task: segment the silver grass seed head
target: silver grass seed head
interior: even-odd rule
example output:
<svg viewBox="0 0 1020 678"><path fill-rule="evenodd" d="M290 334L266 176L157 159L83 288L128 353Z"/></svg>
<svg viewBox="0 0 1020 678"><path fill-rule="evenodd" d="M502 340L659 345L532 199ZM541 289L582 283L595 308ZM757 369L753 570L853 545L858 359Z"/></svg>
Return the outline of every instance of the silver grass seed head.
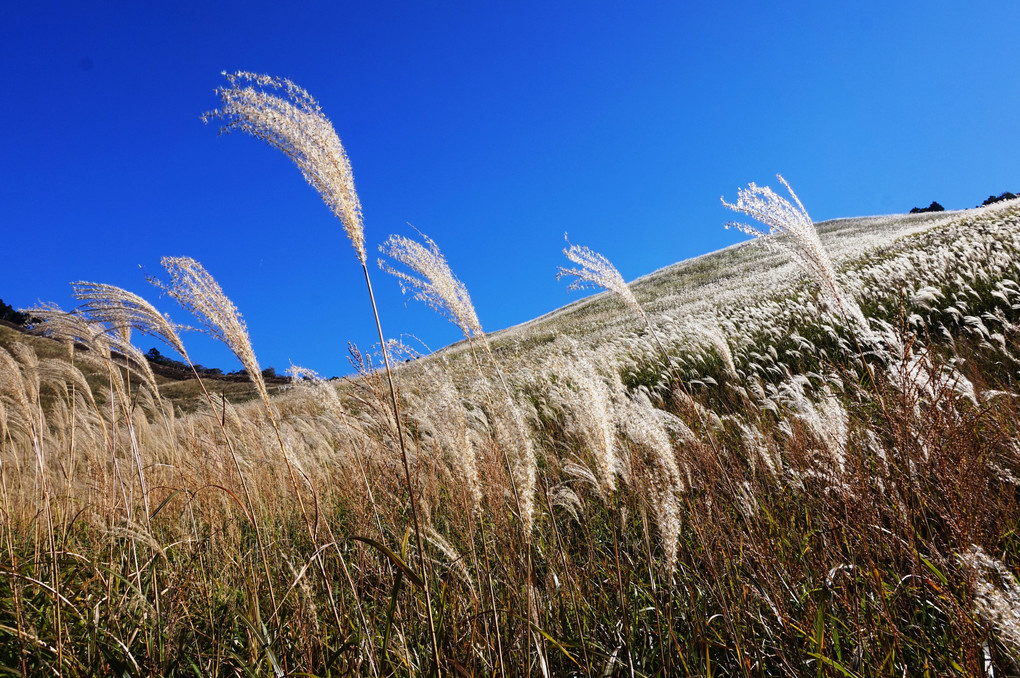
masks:
<svg viewBox="0 0 1020 678"><path fill-rule="evenodd" d="M738 199L736 204L726 203L725 198L721 198L722 204L732 210L745 213L769 227L769 232L763 232L746 224L731 223L726 226L736 228L748 234L759 236L768 236L780 233L789 233L794 236L815 233L814 226L803 205L784 178L777 174L777 178L789 192L797 206L774 192L770 187L759 187L753 181L744 189L738 189Z"/></svg>
<svg viewBox="0 0 1020 678"><path fill-rule="evenodd" d="M222 107L203 114L202 120L207 123L212 119L222 119L221 134L240 130L260 139L282 152L294 162L308 183L314 187L328 207L341 222L362 264L366 263L367 258L364 240L361 204L356 191L350 161L332 124L322 112L318 102L305 90L287 79L246 72L224 73L229 85L216 90L222 101Z"/></svg>
<svg viewBox="0 0 1020 678"><path fill-rule="evenodd" d="M723 205L732 210L744 213L769 227L764 231L749 225L737 222L726 223L726 228L735 228L747 234L778 245L789 252L800 266L824 288L825 292L839 299L840 295L831 261L823 247L813 223L799 199L782 176L777 174L778 179L789 192L795 204L774 192L770 187L760 187L752 182L747 188L738 190L738 200L734 205L721 199Z"/></svg>
<svg viewBox="0 0 1020 678"><path fill-rule="evenodd" d="M174 323L142 297L113 285L91 282L79 281L72 283L73 296L82 303L78 308L93 322L104 323L112 329L133 328L161 339L187 360L188 355L177 331L182 328Z"/></svg>
<svg viewBox="0 0 1020 678"><path fill-rule="evenodd" d="M557 279L567 276L573 276L577 278L568 286L568 290L583 290L594 286L615 293L640 316L644 319L645 313L620 273L606 257L583 246L571 245L565 234L568 247L563 250L564 256L581 268L558 268Z"/></svg>
<svg viewBox="0 0 1020 678"><path fill-rule="evenodd" d="M569 339L563 343L569 347L569 352L555 353L544 365L544 372L559 377L551 386L550 394L565 416L565 428L582 440L593 456L599 476L598 482L593 483L601 494L605 491L611 492L616 489L616 477L621 465L618 455L616 436L615 409L612 402L613 394L610 387L598 372L596 353L581 350Z"/></svg>
<svg viewBox="0 0 1020 678"><path fill-rule="evenodd" d="M194 259L187 257L162 257L161 263L171 277L167 284L155 279L150 279L151 283L170 296L199 320L210 335L224 342L241 362L265 403L269 404L269 398L245 323L240 313L213 277Z"/></svg>
<svg viewBox="0 0 1020 678"><path fill-rule="evenodd" d="M478 467L476 451L472 443L468 415L460 394L447 368L444 364L441 368L430 367L425 370L425 377L430 386L420 392L420 399L416 404L415 415L432 437L445 451L452 463L453 469L464 483L471 501L472 512L476 514L481 511L483 499L483 489Z"/></svg>
<svg viewBox="0 0 1020 678"><path fill-rule="evenodd" d="M721 198L722 204L732 210L744 213L769 227L767 232L740 222L726 223L725 228L733 228L784 249L802 269L820 285L824 295L835 301L845 317L867 333L867 322L856 301L844 293L837 279L834 267L805 208L786 180L777 173L777 178L791 195L792 202L774 192L770 187L760 187L751 182L746 189L738 189L738 201L734 205Z"/></svg>
<svg viewBox="0 0 1020 678"><path fill-rule="evenodd" d="M124 356L127 360L127 368L132 372L142 377L153 392L158 394L158 384L154 373L149 362L143 353L129 341L129 334L130 326L126 326L126 330L119 328L107 333L111 349Z"/></svg>
<svg viewBox="0 0 1020 678"><path fill-rule="evenodd" d="M973 608L979 619L986 625L995 629L1001 640L1006 642L1013 651L1020 650L1020 585L1014 575L1004 563L987 554L980 546L972 545L966 553L957 554L957 559L973 580L974 597Z"/></svg>
<svg viewBox="0 0 1020 678"><path fill-rule="evenodd" d="M0 345L0 397L5 397L11 401L19 411L27 415L28 419L31 420L31 407L22 368L11 353Z"/></svg>
<svg viewBox="0 0 1020 678"><path fill-rule="evenodd" d="M398 278L403 293L412 292L413 297L425 303L446 317L460 328L466 339L484 335L466 287L453 273L435 242L419 232L426 245L399 235L391 235L384 244L380 245L380 251L417 273L421 278L396 269L382 259L378 260L380 267Z"/></svg>
<svg viewBox="0 0 1020 678"><path fill-rule="evenodd" d="M103 328L91 323L84 314L72 311L66 312L52 302L24 310L34 318L38 318L41 322L33 324L33 331L67 345L72 356L75 345L80 344L90 351L94 352L102 359L107 361L111 359L110 337Z"/></svg>
<svg viewBox="0 0 1020 678"><path fill-rule="evenodd" d="M43 382L62 387L66 393L68 386L73 386L78 394L82 394L91 406L95 407L95 400L90 386L86 378L79 368L66 360L54 358L49 358L40 361L40 375Z"/></svg>
<svg viewBox="0 0 1020 678"><path fill-rule="evenodd" d="M713 318L700 322L691 315L684 319L694 330L702 341L716 350L728 373L735 378L739 378L734 362L733 355L722 328L719 324L717 319Z"/></svg>

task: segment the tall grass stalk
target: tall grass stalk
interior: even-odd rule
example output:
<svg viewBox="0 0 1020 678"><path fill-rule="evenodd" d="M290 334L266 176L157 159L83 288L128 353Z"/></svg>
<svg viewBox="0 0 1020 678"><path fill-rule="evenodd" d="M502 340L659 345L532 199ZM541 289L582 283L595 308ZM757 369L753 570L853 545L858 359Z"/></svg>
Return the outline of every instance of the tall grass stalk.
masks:
<svg viewBox="0 0 1020 678"><path fill-rule="evenodd" d="M219 285L197 261L188 257L164 257L161 262L171 278L167 284L150 277L150 282L199 319L210 335L222 341L235 355L242 364L263 400L268 402L268 394L245 324L238 311ZM112 317L128 319L143 316L137 322L166 340L178 351L188 364L197 380L211 412L215 412L215 406L205 385L172 325L161 314L115 292L112 300L115 306L139 310L125 318L123 310ZM276 594L269 573L268 558L263 537L255 516L256 508L236 452L222 420L219 426L229 451L243 491L263 560L263 569L266 576L273 609L277 608ZM292 475L292 482L297 493L298 488L288 456L284 450L284 456ZM302 514L306 517L302 503Z"/></svg>
<svg viewBox="0 0 1020 678"><path fill-rule="evenodd" d="M474 342L480 342L498 378L507 401L508 412L515 426L519 444L524 450L524 488L519 487L517 475L505 447L501 445L525 542L528 579L526 586L527 648L532 644L531 622L537 619L533 598L532 580L533 574L532 549L533 503L535 488L535 465L532 450L520 422L516 404L479 321L466 287L452 271L435 242L421 233L425 245L399 235L391 235L380 250L416 273L417 276L398 270L380 258L380 267L398 278L403 292L412 292L414 297L422 301L456 324L472 348L474 356ZM530 673L529 658L525 657L525 673ZM544 661L540 651L539 661Z"/></svg>
<svg viewBox="0 0 1020 678"><path fill-rule="evenodd" d="M819 237L817 230L803 205L786 180L777 173L777 178L793 199L792 203L768 187L761 187L752 182L744 189L738 189L738 201L732 204L721 198L722 204L732 210L746 214L766 225L769 229L765 231L739 221L726 224L726 228L734 228L759 239L788 253L796 264L810 276L820 287L824 295L836 303L841 316L857 330L867 330L868 325L857 302L843 290L838 281L833 264Z"/></svg>
<svg viewBox="0 0 1020 678"><path fill-rule="evenodd" d="M571 245L567 240L568 247L563 250L565 256L580 268L560 268L557 277L571 276L575 278L569 289L582 289L589 286L595 286L614 293L641 318L666 362L667 369L673 371L679 387L689 399L693 400L673 359L662 342L649 317L630 289L619 272L606 257L583 246ZM712 560L710 547L702 530L698 528L697 533L705 547L713 579L718 590L724 607L724 621L732 639L739 659L743 642L730 611L726 605L722 580ZM696 408L703 432L712 449L717 464L721 467L721 454L702 409ZM666 555L671 570L675 545L668 548L672 552ZM748 678L749 674L744 662L740 659L741 672ZM666 468L675 468L675 463L671 459L666 462ZM628 646L628 661L632 650ZM674 544L670 538L667 543Z"/></svg>
<svg viewBox="0 0 1020 678"><path fill-rule="evenodd" d="M57 653L58 673L64 666L63 650L64 625L62 620L61 581L59 562L57 558L55 528L53 517L51 481L47 472L43 449L43 413L41 404L38 400L38 387L31 392L36 401L34 408L22 371L11 354L0 346L0 389L12 402L28 425L32 448L37 466L39 490L43 516L45 521L47 551L50 561L50 575L53 598L54 621L56 636L55 644Z"/></svg>
<svg viewBox="0 0 1020 678"><path fill-rule="evenodd" d="M441 671L426 557L423 545L415 490L412 482L400 413L385 339L368 271L361 204L355 188L350 161L332 124L322 112L318 102L305 90L289 80L246 72L223 73L229 86L217 89L223 107L203 114L203 120L222 119L221 133L239 130L261 139L290 158L341 223L362 267L384 359L417 544L425 595L431 648L436 671Z"/></svg>

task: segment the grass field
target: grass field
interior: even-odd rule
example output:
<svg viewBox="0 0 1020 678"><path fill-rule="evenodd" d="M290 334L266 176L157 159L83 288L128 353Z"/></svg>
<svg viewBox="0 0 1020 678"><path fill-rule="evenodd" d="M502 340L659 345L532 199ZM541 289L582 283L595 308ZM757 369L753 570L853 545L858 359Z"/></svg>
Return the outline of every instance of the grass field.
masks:
<svg viewBox="0 0 1020 678"><path fill-rule="evenodd" d="M102 285L79 285L80 310L35 309L42 338L0 330L0 670L14 675L162 675L792 676L1015 675L1020 673L1018 338L1020 334L1020 204L1014 200L966 212L838 220L766 244L752 241L653 273L626 288L603 269L594 279L610 290L513 329L484 334L465 291L435 248L389 240L389 257L420 275L410 286L464 329L464 342L387 370L379 363L415 354L393 343L382 357L351 353L361 373L336 384L300 371L287 387L168 381L151 373L130 343L130 329L159 336L187 360L175 326L139 297ZM168 258L165 291L226 342L253 376L260 374L240 315L197 261ZM331 175L314 182L345 226L364 266L359 209L341 192L344 157L337 141ZM793 264L791 242L822 268ZM299 147L283 148L307 175Z"/></svg>

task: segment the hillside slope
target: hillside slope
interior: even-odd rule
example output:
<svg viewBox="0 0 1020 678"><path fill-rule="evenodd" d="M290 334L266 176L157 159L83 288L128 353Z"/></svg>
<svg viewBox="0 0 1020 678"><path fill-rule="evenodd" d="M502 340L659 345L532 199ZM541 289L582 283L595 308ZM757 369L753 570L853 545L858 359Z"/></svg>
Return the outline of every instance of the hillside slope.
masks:
<svg viewBox="0 0 1020 678"><path fill-rule="evenodd" d="M778 299L797 297L807 302L817 288L790 259L786 253L761 242L750 240L660 269L637 279L628 285L672 350L697 349L699 331L722 330L736 353L759 332L772 332L770 325L780 317L765 310ZM998 238L1002 229L1008 241L1016 237L1014 224L1020 201L1008 201L981 208L929 214L909 214L839 219L816 224L820 237L848 291L872 307L892 302L888 296L905 298L927 286L952 286L963 263L946 254L951 250L969 245L980 250ZM631 367L641 360L656 360L640 320L610 292L601 292L519 325L489 335L496 352L523 364L539 363L556 337L567 336L587 348L597 349L603 357ZM461 341L436 353L458 365L467 357L467 344ZM894 258L910 271L889 271L885 263ZM820 308L805 308L802 312L820 317ZM979 259L982 254L972 252L970 257ZM939 259L945 267L934 265Z"/></svg>
<svg viewBox="0 0 1020 678"><path fill-rule="evenodd" d="M395 398L383 373L367 370L338 384L310 378L242 404L197 397L197 383L126 378L116 357L74 361L93 372L83 377L62 362L60 344L0 327L0 341L23 346L0 356L0 664L26 675L430 675L438 662L445 675L626 675L863 676L1020 674L1020 581L1020 201L955 213L839 220L818 225L832 259L842 302L834 304L781 253L749 242L656 271L631 285L649 320L609 294L597 295L490 337L493 352L479 339L398 366Z"/></svg>

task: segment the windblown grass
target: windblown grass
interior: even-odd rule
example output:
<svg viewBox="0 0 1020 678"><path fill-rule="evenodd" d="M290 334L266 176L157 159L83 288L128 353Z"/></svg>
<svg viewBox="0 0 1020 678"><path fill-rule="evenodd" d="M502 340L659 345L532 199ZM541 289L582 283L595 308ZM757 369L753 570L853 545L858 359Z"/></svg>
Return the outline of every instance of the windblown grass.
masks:
<svg viewBox="0 0 1020 678"><path fill-rule="evenodd" d="M135 295L100 285L79 286L84 306L69 314L43 308L41 330L59 341L2 335L0 372L0 667L15 675L236 675L840 675L1010 675L1020 671L1016 608L1020 469L1017 338L1020 334L1020 207L1015 202L927 219L890 217L823 224L816 233L845 312L814 273L806 284L796 263L750 243L679 265L599 296L510 331L485 335L467 295L434 244L391 238L387 253L419 275L402 279L461 326L467 342L383 373L373 357L351 349L361 373L336 385L299 369L290 387L240 404L204 394L184 412L165 383L128 358L127 328L168 333L177 327ZM205 317L260 374L243 322L219 287L177 284L213 280L196 262L170 260L174 296ZM318 106L294 86L243 74L230 81L229 95L245 79L298 97L293 119L320 121ZM269 140L308 173L309 139ZM581 269L612 265L602 255L571 248ZM326 200L342 220L351 210Z"/></svg>

